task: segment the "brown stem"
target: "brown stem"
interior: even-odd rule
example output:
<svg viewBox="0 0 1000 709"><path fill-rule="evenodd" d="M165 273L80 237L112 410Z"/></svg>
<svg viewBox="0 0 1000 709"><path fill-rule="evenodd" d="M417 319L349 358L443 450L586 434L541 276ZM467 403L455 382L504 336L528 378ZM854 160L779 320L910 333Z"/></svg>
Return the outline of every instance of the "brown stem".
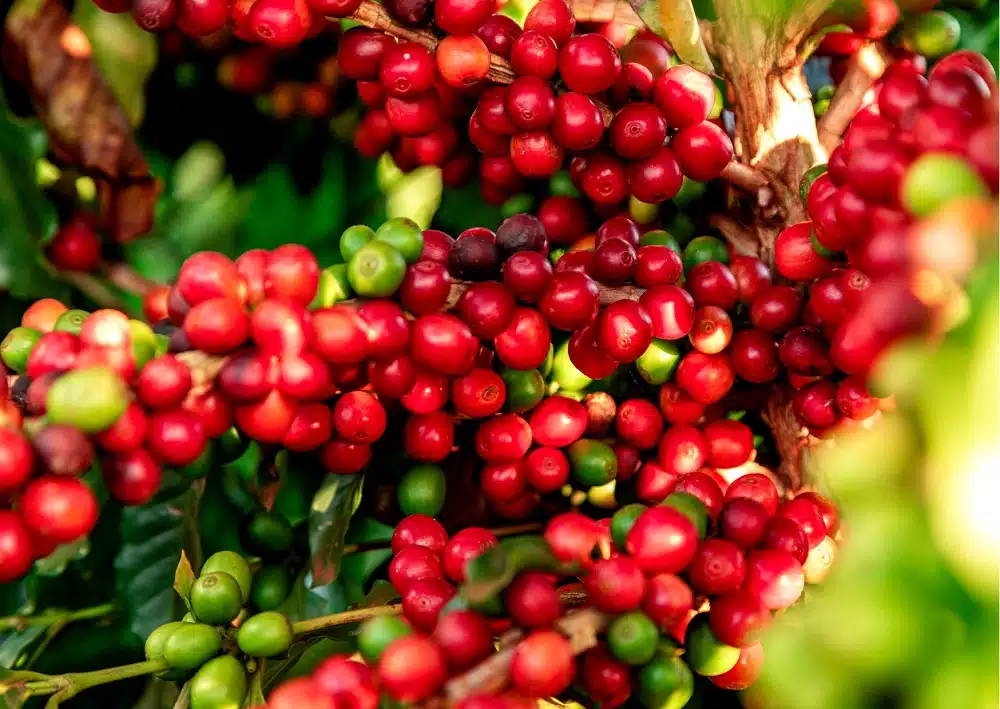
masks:
<svg viewBox="0 0 1000 709"><path fill-rule="evenodd" d="M885 71L888 65L888 59L880 45L874 42L865 44L849 61L847 70L828 106L827 110L818 122L817 126L820 140L827 151L832 152L839 143L850 122L861 106L865 95Z"/></svg>
<svg viewBox="0 0 1000 709"><path fill-rule="evenodd" d="M444 692L449 702L457 702L476 693L494 693L501 690L508 684L511 666L516 645L510 645L467 672L452 679L445 684ZM569 639L573 655L579 654L597 645L599 633L607 626L609 619L607 615L594 609L584 609L568 614L555 623L555 627Z"/></svg>
<svg viewBox="0 0 1000 709"><path fill-rule="evenodd" d="M361 6L349 17L360 24L402 40L415 42L433 51L439 42L438 38L426 30L419 30L397 23L381 5L371 0L362 0ZM769 180L764 174L747 165L740 165L735 162L726 167L720 177L740 189L756 196L758 201L763 205L770 203L772 194L769 187ZM491 55L491 65L487 78L494 83L506 85L514 81L516 75L508 61L497 55ZM595 101L606 127L610 124L614 114L613 109L599 101ZM625 9L617 11L625 14Z"/></svg>
<svg viewBox="0 0 1000 709"><path fill-rule="evenodd" d="M106 263L101 267L109 282L122 290L135 295L141 298L146 296L150 291L163 285L144 277L135 272L130 266L122 263Z"/></svg>
<svg viewBox="0 0 1000 709"><path fill-rule="evenodd" d="M797 419L792 408L792 400L788 391L780 387L776 387L763 412L764 418L771 430L781 463L776 473L785 488L792 491L797 491L803 486L803 454L808 443L807 433Z"/></svg>
<svg viewBox="0 0 1000 709"><path fill-rule="evenodd" d="M89 273L65 271L61 273L60 277L83 293L96 304L103 308L108 308L123 311L129 310L124 302L100 279Z"/></svg>

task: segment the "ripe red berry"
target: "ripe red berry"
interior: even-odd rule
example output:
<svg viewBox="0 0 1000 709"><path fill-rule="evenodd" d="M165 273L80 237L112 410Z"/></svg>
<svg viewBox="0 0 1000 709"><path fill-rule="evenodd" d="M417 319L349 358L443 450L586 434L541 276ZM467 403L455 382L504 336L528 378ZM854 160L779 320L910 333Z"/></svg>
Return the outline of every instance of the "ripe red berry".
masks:
<svg viewBox="0 0 1000 709"><path fill-rule="evenodd" d="M206 437L200 422L183 410L174 409L152 414L148 420L147 435L147 444L151 453L160 460L174 466L187 465L195 461L205 448Z"/></svg>
<svg viewBox="0 0 1000 709"><path fill-rule="evenodd" d="M590 561L591 553L601 537L602 533L601 529L595 521L578 512L570 512L560 514L550 519L546 527L543 535L555 556L561 561L582 563Z"/></svg>
<svg viewBox="0 0 1000 709"><path fill-rule="evenodd" d="M61 373L77 366L81 346L80 339L70 333L61 331L53 331L42 335L32 348L28 356L25 372L31 381L37 380L47 374L52 373Z"/></svg>
<svg viewBox="0 0 1000 709"><path fill-rule="evenodd" d="M770 610L778 610L792 605L801 595L804 585L804 576L801 565L792 555L786 552L768 549L751 551L747 560L747 570L745 579L744 590L759 597Z"/></svg>
<svg viewBox="0 0 1000 709"><path fill-rule="evenodd" d="M576 19L570 6L565 0L540 0L529 12L524 21L524 30L529 31L537 31L552 38L558 46L562 46L571 36L576 26Z"/></svg>
<svg viewBox="0 0 1000 709"><path fill-rule="evenodd" d="M676 283L683 273L683 262L675 250L663 245L648 245L639 248L636 254L636 265L634 273L634 278L637 284L645 288L650 288L661 285L670 285Z"/></svg>
<svg viewBox="0 0 1000 709"><path fill-rule="evenodd" d="M632 399L622 403L617 410L615 421L615 427L619 437L625 442L634 447L643 450L655 447L660 440L663 432L663 420L657 407L646 399Z"/></svg>
<svg viewBox="0 0 1000 709"><path fill-rule="evenodd" d="M180 0L180 8L177 20L177 26L187 35L198 37L209 35L223 28L227 20L227 4L219 0Z"/></svg>
<svg viewBox="0 0 1000 709"><path fill-rule="evenodd" d="M758 473L752 473L742 476L733 481L726 490L725 499L729 501L740 498L750 498L763 506L769 515L774 515L778 506L778 493L775 484L765 475Z"/></svg>
<svg viewBox="0 0 1000 709"><path fill-rule="evenodd" d="M618 362L633 362L646 350L653 338L652 320L644 305L637 301L619 300L602 309L595 321L595 343L612 359Z"/></svg>
<svg viewBox="0 0 1000 709"><path fill-rule="evenodd" d="M675 491L688 493L699 499L705 506L709 516L714 521L718 519L724 504L724 492L720 484L725 481L720 477L709 474L703 471L697 471L679 476Z"/></svg>
<svg viewBox="0 0 1000 709"><path fill-rule="evenodd" d="M691 268L687 277L687 289L691 294L697 307L716 306L726 310L732 309L736 304L739 297L738 284L732 273L726 265L716 261L706 261L698 264Z"/></svg>
<svg viewBox="0 0 1000 709"><path fill-rule="evenodd" d="M192 377L189 368L182 362L172 355L162 355L149 361L139 374L136 385L136 392L141 402L146 406L152 408L172 408L180 404L187 395L192 385Z"/></svg>
<svg viewBox="0 0 1000 709"><path fill-rule="evenodd" d="M746 462L753 451L753 435L750 427L741 422L723 419L711 423L703 429L703 433L708 446L708 463L712 466L718 468L734 468Z"/></svg>
<svg viewBox="0 0 1000 709"><path fill-rule="evenodd" d="M422 462L438 462L444 459L449 454L454 443L454 422L449 415L441 411L433 411L425 414L416 414L408 418L404 425L403 436L404 451L411 457Z"/></svg>
<svg viewBox="0 0 1000 709"><path fill-rule="evenodd" d="M94 441L105 450L114 453L124 453L135 449L141 446L145 439L147 420L145 412L139 404L132 401L121 416L107 429L96 436ZM0 491L4 486L0 482ZM4 479L0 473L0 480Z"/></svg>
<svg viewBox="0 0 1000 709"><path fill-rule="evenodd" d="M528 30L515 40L512 46L510 54L510 61L515 73L521 76L535 76L545 79L550 78L556 71L559 59L559 51L554 39L540 32Z"/></svg>
<svg viewBox="0 0 1000 709"><path fill-rule="evenodd" d="M676 373L676 383L697 401L707 404L719 401L730 391L735 379L735 374L728 357L724 354L706 354L699 352L690 352L682 358Z"/></svg>
<svg viewBox="0 0 1000 709"><path fill-rule="evenodd" d="M693 326L695 307L693 298L684 288L670 285L663 285L650 288L641 295L639 302L644 305L653 325L653 336L658 339L675 340L687 336Z"/></svg>
<svg viewBox="0 0 1000 709"><path fill-rule="evenodd" d="M47 256L56 268L69 271L90 272L95 270L101 262L101 242L86 218L77 216L60 226L47 247Z"/></svg>
<svg viewBox="0 0 1000 709"><path fill-rule="evenodd" d="M554 124L552 129L555 137L563 147L569 150L587 150L596 146L602 137L604 130L603 118L596 104L584 94L575 92L568 92L558 97L555 106Z"/></svg>
<svg viewBox="0 0 1000 709"><path fill-rule="evenodd" d="M569 462L564 454L556 448L548 447L540 447L530 452L524 462L525 475L527 483L540 492L545 493L553 492L562 488L568 480L570 472Z"/></svg>
<svg viewBox="0 0 1000 709"><path fill-rule="evenodd" d="M26 574L31 567L34 560L31 537L21 518L14 512L10 510L0 510L0 583L10 583L16 581Z"/></svg>
<svg viewBox="0 0 1000 709"><path fill-rule="evenodd" d="M554 583L548 576L541 572L523 572L508 586L505 596L505 605L510 617L517 625L527 628L538 628L551 626L562 614L562 604Z"/></svg>
<svg viewBox="0 0 1000 709"><path fill-rule="evenodd" d="M38 457L38 461L47 472L57 475L79 476L87 470L94 456L93 446L85 433L75 427L65 424L48 424L36 432L32 440L32 445ZM18 451L14 450L15 455L19 458Z"/></svg>
<svg viewBox="0 0 1000 709"><path fill-rule="evenodd" d="M767 510L758 502L749 498L736 498L726 502L719 517L719 525L722 535L745 550L757 545L763 537L769 518Z"/></svg>
<svg viewBox="0 0 1000 709"><path fill-rule="evenodd" d="M782 517L773 517L766 525L760 545L764 548L787 552L793 556L798 562L804 564L809 554L809 543L801 527L792 520Z"/></svg>
<svg viewBox="0 0 1000 709"><path fill-rule="evenodd" d="M193 348L212 354L221 354L231 351L246 341L250 331L250 318L238 301L228 298L216 298L203 301L192 307L184 319L184 333Z"/></svg>
<svg viewBox="0 0 1000 709"><path fill-rule="evenodd" d="M521 133L511 138L510 145L510 156L520 174L530 178L545 178L554 174L562 166L563 156L563 150L550 133L543 131L535 131L527 133Z"/></svg>
<svg viewBox="0 0 1000 709"><path fill-rule="evenodd" d="M480 487L483 493L490 502L495 505L509 504L521 497L525 490L526 478L522 461L515 461L511 462L502 462L486 465L483 469L480 476Z"/></svg>
<svg viewBox="0 0 1000 709"><path fill-rule="evenodd" d="M623 613L639 607L646 593L646 579L642 569L637 561L627 556L619 556L608 559L601 559L595 562L584 579L584 585L588 592L589 599L599 610L609 613Z"/></svg>
<svg viewBox="0 0 1000 709"><path fill-rule="evenodd" d="M247 27L252 37L270 46L281 48L294 47L303 41L309 33L313 21L310 9L305 0L255 0L247 17Z"/></svg>
<svg viewBox="0 0 1000 709"><path fill-rule="evenodd" d="M349 78L360 80L374 80L378 78L382 59L386 51L395 44L394 40L384 33L359 26L348 30L340 37L338 49L338 63L342 72Z"/></svg>
<svg viewBox="0 0 1000 709"><path fill-rule="evenodd" d="M708 595L715 595L727 593L736 590L742 582L746 572L746 566L743 550L730 541L722 539L707 539L702 542L688 570L688 576L693 588Z"/></svg>
<svg viewBox="0 0 1000 709"><path fill-rule="evenodd" d="M611 146L620 156L633 160L649 158L663 145L667 135L667 124L658 108L651 103L641 102L633 102L626 105L617 112L609 127L609 137Z"/></svg>
<svg viewBox="0 0 1000 709"><path fill-rule="evenodd" d="M113 498L126 505L139 505L148 502L158 490L162 475L160 466L145 449L137 448L130 451L112 456L104 461L103 468L104 482Z"/></svg>
<svg viewBox="0 0 1000 709"><path fill-rule="evenodd" d="M689 565L697 552L698 536L693 523L683 514L671 507L653 507L640 515L626 536L626 552L638 562L645 572L652 574L665 573L678 573Z"/></svg>
<svg viewBox="0 0 1000 709"><path fill-rule="evenodd" d="M204 301L217 298L229 298L240 301L245 287L236 266L228 257L216 252L202 251L194 254L185 261L181 268L174 286L178 293L190 307Z"/></svg>
<svg viewBox="0 0 1000 709"><path fill-rule="evenodd" d="M406 635L395 640L383 651L378 664L378 682L380 687L394 699L407 703L418 702L433 695L444 682L447 676L447 662L444 653L438 645L429 638L416 635Z"/></svg>
<svg viewBox="0 0 1000 709"><path fill-rule="evenodd" d="M18 500L17 507L25 527L33 534L57 544L67 543L90 533L97 521L98 507L95 495L87 485L77 478L51 475L45 475L34 479L25 487Z"/></svg>
<svg viewBox="0 0 1000 709"><path fill-rule="evenodd" d="M685 175L697 181L707 181L716 178L733 158L733 143L722 129L708 120L697 124L681 129L669 143Z"/></svg>
<svg viewBox="0 0 1000 709"><path fill-rule="evenodd" d="M341 440L332 440L325 445L321 453L321 460L325 469L332 474L351 474L359 472L368 464L371 456L370 446Z"/></svg>
<svg viewBox="0 0 1000 709"><path fill-rule="evenodd" d="M695 313L695 322L689 335L689 339L693 347L700 352L707 354L715 354L723 351L730 344L733 333L732 321L726 311L715 305L700 307Z"/></svg>
<svg viewBox="0 0 1000 709"><path fill-rule="evenodd" d="M635 250L632 245L620 238L606 240L598 245L594 254L593 262L589 271L597 281L606 284L619 284L630 280L635 269L637 258Z"/></svg>
<svg viewBox="0 0 1000 709"><path fill-rule="evenodd" d="M494 347L497 355L504 364L514 369L526 370L533 369L542 364L548 355L551 344L551 336L549 328L542 315L536 310L528 308L517 308L508 326L494 338Z"/></svg>
<svg viewBox="0 0 1000 709"><path fill-rule="evenodd" d="M401 397L401 402L406 409L412 413L419 414L426 414L442 408L448 400L448 380L444 377L431 374L420 370L416 370L412 380L411 388Z"/></svg>
<svg viewBox="0 0 1000 709"><path fill-rule="evenodd" d="M804 281L813 280L822 276L829 272L832 266L830 262L817 253L812 245L810 236L811 228L810 222L802 222L786 228L778 236L775 243L775 263L779 273L789 279L796 281Z"/></svg>
<svg viewBox="0 0 1000 709"><path fill-rule="evenodd" d="M523 33L521 26L510 17L495 12L479 28L476 33L478 37L482 39L490 53L500 56L506 59L510 57L513 44Z"/></svg>
<svg viewBox="0 0 1000 709"><path fill-rule="evenodd" d="M34 468L34 456L28 440L17 430L4 426L0 426L0 494L9 494L20 488L30 477Z"/></svg>
<svg viewBox="0 0 1000 709"><path fill-rule="evenodd" d="M441 107L437 95L432 91L405 99L391 96L386 99L385 112L389 122L395 132L403 136L421 136L430 133L439 123L441 119Z"/></svg>
<svg viewBox="0 0 1000 709"><path fill-rule="evenodd" d="M496 463L513 462L521 459L527 451L532 441L532 430L527 421L519 416L512 414L508 414L485 421L480 425L475 437L476 452L485 462Z"/></svg>
<svg viewBox="0 0 1000 709"><path fill-rule="evenodd" d="M467 373L472 369L479 344L469 327L455 315L439 313L419 317L413 324L410 354L417 366L447 376L457 376Z"/></svg>
<svg viewBox="0 0 1000 709"><path fill-rule="evenodd" d="M704 405L696 401L688 394L674 384L668 382L661 386L658 398L659 408L667 422L674 424L694 424L701 418L705 409Z"/></svg>
<svg viewBox="0 0 1000 709"><path fill-rule="evenodd" d="M570 90L588 94L596 94L611 88L621 70L622 63L618 52L608 39L598 34L582 34L570 38L562 48L559 54L559 68L560 76Z"/></svg>
<svg viewBox="0 0 1000 709"><path fill-rule="evenodd" d="M668 69L658 76L654 90L654 100L670 127L679 129L698 124L707 119L715 103L715 87L712 78L689 66L681 64Z"/></svg>
<svg viewBox="0 0 1000 709"><path fill-rule="evenodd" d="M383 55L380 67L379 80L389 95L404 98L419 95L433 88L436 80L435 59L427 49L413 42L403 42L388 48Z"/></svg>
<svg viewBox="0 0 1000 709"><path fill-rule="evenodd" d="M594 202L600 205L614 205L625 199L629 192L629 185L628 172L623 162L614 156L606 154L596 154L588 157L582 179L582 191Z"/></svg>
<svg viewBox="0 0 1000 709"><path fill-rule="evenodd" d="M649 578L642 604L642 611L663 631L669 631L692 610L694 602L693 591L682 579L675 575L667 573L659 573Z"/></svg>
<svg viewBox="0 0 1000 709"><path fill-rule="evenodd" d="M442 578L422 578L411 582L407 591L403 593L402 604L403 614L413 627L419 631L429 633L434 629L443 608L457 594L457 588Z"/></svg>
<svg viewBox="0 0 1000 709"><path fill-rule="evenodd" d="M483 615L471 610L456 610L445 614L439 619L432 636L445 655L451 673L460 673L474 666L491 655L494 651L493 639L489 624Z"/></svg>
<svg viewBox="0 0 1000 709"><path fill-rule="evenodd" d="M770 625L771 613L759 597L744 591L733 591L712 600L709 616L709 623L714 634L722 642L728 645L744 648L755 644L765 629Z"/></svg>
<svg viewBox="0 0 1000 709"><path fill-rule="evenodd" d="M370 444L381 437L386 428L386 415L385 410L379 401L369 393L361 391L354 391L343 394L338 400L333 411L333 423L338 434L343 438L350 441Z"/></svg>
<svg viewBox="0 0 1000 709"><path fill-rule="evenodd" d="M489 49L483 39L476 35L450 36L445 37L439 41L435 51L435 56L438 72L448 86L458 89L470 89L486 79L490 68L491 58Z"/></svg>
<svg viewBox="0 0 1000 709"><path fill-rule="evenodd" d="M508 258L503 267L503 283L506 289L520 300L531 303L537 301L547 286L552 275L552 267L550 261L542 253L531 251L521 251Z"/></svg>
<svg viewBox="0 0 1000 709"><path fill-rule="evenodd" d="M449 541L443 553L443 564L445 572L450 579L457 583L462 583L465 579L465 567L467 563L498 543L497 537L489 530L479 527L469 527L458 532Z"/></svg>
<svg viewBox="0 0 1000 709"><path fill-rule="evenodd" d="M738 331L731 341L729 349L730 360L733 368L740 377L747 381L755 383L763 383L775 379L781 371L778 355L778 344L770 334L758 329Z"/></svg>
<svg viewBox="0 0 1000 709"><path fill-rule="evenodd" d="M550 630L536 630L518 643L514 651L511 667L511 681L517 691L529 697L541 697L559 695L569 686L575 673L575 665L569 641L560 633Z"/></svg>

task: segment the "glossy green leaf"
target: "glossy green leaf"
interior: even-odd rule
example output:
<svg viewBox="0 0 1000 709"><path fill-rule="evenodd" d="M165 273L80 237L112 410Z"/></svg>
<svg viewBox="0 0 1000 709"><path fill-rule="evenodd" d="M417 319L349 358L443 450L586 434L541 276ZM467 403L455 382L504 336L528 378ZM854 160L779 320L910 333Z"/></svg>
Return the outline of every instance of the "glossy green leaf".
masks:
<svg viewBox="0 0 1000 709"><path fill-rule="evenodd" d="M140 638L144 638L159 625L177 619L181 604L174 590L175 572L181 559L185 544L185 516L194 506L195 496L188 481L173 473L168 473L159 492L149 504L125 508L122 514L121 527L122 544L114 562L117 594L126 612L130 629Z"/></svg>
<svg viewBox="0 0 1000 709"><path fill-rule="evenodd" d="M322 586L337 580L347 530L351 519L361 500L363 476L359 475L327 475L313 498L309 516L310 565L313 586Z"/></svg>
<svg viewBox="0 0 1000 709"><path fill-rule="evenodd" d="M358 552L345 555L342 561L340 580L344 588L347 601L351 605L363 603L366 596L366 586L372 574L386 563L392 556L391 549L387 548L363 552ZM346 542L352 544L390 540L393 532L393 527L381 523L369 517L355 516L352 520L346 536Z"/></svg>
<svg viewBox="0 0 1000 709"><path fill-rule="evenodd" d="M523 570L554 570L560 566L547 542L540 536L531 535L509 538L469 562L466 568L466 580L461 589L462 594L471 604L482 604L496 597Z"/></svg>
<svg viewBox="0 0 1000 709"><path fill-rule="evenodd" d="M175 570L173 588L190 611L190 592L196 579L196 576L188 559L186 554L182 549L180 557Z"/></svg>

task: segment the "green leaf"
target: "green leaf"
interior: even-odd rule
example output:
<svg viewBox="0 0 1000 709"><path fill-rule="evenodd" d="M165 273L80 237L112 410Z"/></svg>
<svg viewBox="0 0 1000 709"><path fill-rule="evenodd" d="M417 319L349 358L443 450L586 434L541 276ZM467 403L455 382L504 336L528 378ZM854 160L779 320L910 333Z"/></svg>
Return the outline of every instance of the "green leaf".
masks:
<svg viewBox="0 0 1000 709"><path fill-rule="evenodd" d="M316 470L314 466L308 467L295 457L281 473L279 489L275 496L271 509L282 514L287 520L294 527L307 520L309 516L311 502L324 479L324 474Z"/></svg>
<svg viewBox="0 0 1000 709"><path fill-rule="evenodd" d="M184 550L182 548L179 560L176 567L174 577L173 588L190 611L190 592L196 579L195 574Z"/></svg>
<svg viewBox="0 0 1000 709"><path fill-rule="evenodd" d="M237 189L231 178L225 178L216 184L203 198L173 203L175 207L170 214L163 228L174 245L178 247L185 258L198 251L213 250L232 254L236 251L237 229L246 215L250 198L249 193Z"/></svg>
<svg viewBox="0 0 1000 709"><path fill-rule="evenodd" d="M422 166L406 174L391 187L386 199L386 211L388 218L405 217L412 219L424 229L428 228L441 203L443 186L440 167Z"/></svg>
<svg viewBox="0 0 1000 709"><path fill-rule="evenodd" d="M474 226L485 226L494 230L500 223L501 219L500 208L488 204L483 200L478 187L474 184L459 190L446 190L443 195L441 205L435 217L435 224L444 231L456 236L464 230Z"/></svg>
<svg viewBox="0 0 1000 709"><path fill-rule="evenodd" d="M631 6L650 30L669 41L674 52L686 63L706 73L714 73L714 67L702 40L692 0L628 0Z"/></svg>
<svg viewBox="0 0 1000 709"><path fill-rule="evenodd" d="M166 476L159 492L149 504L123 509L121 525L122 545L114 561L117 593L125 608L130 629L140 638L146 638L151 631L162 624L176 619L179 608L174 590L175 571L181 559L185 543L185 516L196 504L195 494L188 481L171 472Z"/></svg>
<svg viewBox="0 0 1000 709"><path fill-rule="evenodd" d="M309 516L309 530L312 582L314 586L326 585L337 579L343 550L345 536L349 523L361 500L363 476L359 475L327 475L313 498Z"/></svg>
<svg viewBox="0 0 1000 709"><path fill-rule="evenodd" d="M68 288L54 278L43 258L40 244L54 232L58 221L55 210L35 181L35 158L31 128L10 115L4 97L0 92L0 216L0 290L5 290L17 298L34 299L46 296L64 300L68 295Z"/></svg>
<svg viewBox="0 0 1000 709"><path fill-rule="evenodd" d="M84 32L90 41L96 65L134 127L141 124L145 109L145 84L157 62L157 42L155 37L139 28L128 14L113 14L102 11L90 0L80 0L74 4L73 20Z"/></svg>
<svg viewBox="0 0 1000 709"><path fill-rule="evenodd" d="M14 668L19 658L45 634L47 628L43 625L31 625L19 630L11 631L0 634L0 668Z"/></svg>
<svg viewBox="0 0 1000 709"><path fill-rule="evenodd" d="M365 589L370 576L391 558L392 550L388 548L349 554L343 557L340 578L344 588L347 601L351 605L363 602L366 595ZM381 523L369 517L357 516L352 519L346 537L346 543L359 544L367 542L390 540L393 532L393 527Z"/></svg>
<svg viewBox="0 0 1000 709"><path fill-rule="evenodd" d="M493 599L511 583L518 573L525 570L554 570L560 566L547 542L540 536L533 535L508 538L468 563L466 570L466 580L461 589L462 596L473 604L482 604Z"/></svg>

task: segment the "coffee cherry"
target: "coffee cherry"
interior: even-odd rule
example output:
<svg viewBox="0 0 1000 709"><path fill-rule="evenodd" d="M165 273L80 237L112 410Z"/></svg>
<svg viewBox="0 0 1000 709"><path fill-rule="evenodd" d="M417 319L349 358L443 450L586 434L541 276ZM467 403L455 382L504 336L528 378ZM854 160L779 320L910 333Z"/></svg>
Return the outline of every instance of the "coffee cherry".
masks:
<svg viewBox="0 0 1000 709"><path fill-rule="evenodd" d="M734 591L742 582L747 569L742 550L730 541L719 539L710 539L702 542L688 570L688 575L693 588L706 594L716 595Z"/></svg>
<svg viewBox="0 0 1000 709"><path fill-rule="evenodd" d="M451 451L454 441L454 422L448 414L440 411L433 411L425 414L417 414L410 417L404 425L403 436L404 451L411 457L424 462L435 463L444 460Z"/></svg>
<svg viewBox="0 0 1000 709"><path fill-rule="evenodd" d="M516 690L529 697L541 697L557 695L566 689L571 682L575 673L575 665L569 641L560 633L550 630L536 630L518 643L514 651L511 667L511 680Z"/></svg>
<svg viewBox="0 0 1000 709"><path fill-rule="evenodd" d="M527 308L517 308L508 326L494 338L494 348L499 359L506 365L514 369L528 370L537 368L547 358L551 345L551 334L543 316L535 310Z"/></svg>
<svg viewBox="0 0 1000 709"><path fill-rule="evenodd" d="M551 626L562 614L562 604L553 581L543 574L535 572L521 573L506 590L506 609L515 623L526 628L541 628Z"/></svg>
<svg viewBox="0 0 1000 709"><path fill-rule="evenodd" d="M584 580L591 602L600 610L609 613L621 613L638 608L646 592L646 579L638 562L626 556L613 557L615 558L597 560L590 569Z"/></svg>
<svg viewBox="0 0 1000 709"><path fill-rule="evenodd" d="M505 58L509 58L514 43L523 33L521 26L509 16L495 13L482 23L476 32L477 36L482 39L489 52Z"/></svg>
<svg viewBox="0 0 1000 709"><path fill-rule="evenodd" d="M67 543L90 533L96 524L98 513L98 505L94 494L86 484L76 478L51 475L34 478L25 488L18 501L17 508L27 530L56 544Z"/></svg>
<svg viewBox="0 0 1000 709"><path fill-rule="evenodd" d="M787 552L768 549L751 551L748 557L744 591L759 597L770 610L778 610L789 606L800 598L804 585L804 578L801 565Z"/></svg>
<svg viewBox="0 0 1000 709"><path fill-rule="evenodd" d="M371 457L370 445L337 440L332 440L325 445L321 453L321 458L324 468L329 472L335 474L351 474L359 472L367 465Z"/></svg>
<svg viewBox="0 0 1000 709"><path fill-rule="evenodd" d="M567 92L556 99L554 121L552 129L555 137L563 147L569 150L587 150L596 146L600 140L604 131L604 124L600 111L594 102L583 93Z"/></svg>
<svg viewBox="0 0 1000 709"><path fill-rule="evenodd" d="M442 610L445 606L456 594L456 588L442 578L423 578L411 582L409 588L403 595L402 607L404 615L417 631L431 632L435 627Z"/></svg>
<svg viewBox="0 0 1000 709"><path fill-rule="evenodd" d="M399 637L383 651L377 667L379 686L396 700L406 702L418 702L434 694L447 677L447 663L445 654L439 646L429 638L412 635Z"/></svg>
<svg viewBox="0 0 1000 709"><path fill-rule="evenodd" d="M188 394L192 384L191 372L185 364L172 355L163 355L148 362L140 373L136 383L136 392L143 404L151 408L171 408L180 404Z"/></svg>
<svg viewBox="0 0 1000 709"><path fill-rule="evenodd" d="M77 216L68 221L58 229L47 247L47 256L56 268L69 271L90 272L96 270L101 260L101 242L84 216Z"/></svg>
<svg viewBox="0 0 1000 709"><path fill-rule="evenodd" d="M38 431L32 439L32 444L40 462L48 472L56 475L77 476L83 474L90 465L94 454L93 447L85 433L74 427L63 424L50 424Z"/></svg>
<svg viewBox="0 0 1000 709"><path fill-rule="evenodd" d="M570 90L588 94L597 94L611 87L621 70L621 59L616 49L605 37L597 34L584 34L571 37L562 48L559 54L559 74Z"/></svg>
<svg viewBox="0 0 1000 709"><path fill-rule="evenodd" d="M453 536L445 548L443 555L443 564L445 572L450 579L457 583L465 581L465 567L467 563L498 543L496 536L488 530L480 527L470 527L460 531Z"/></svg>
<svg viewBox="0 0 1000 709"><path fill-rule="evenodd" d="M433 631L433 639L438 643L446 658L450 672L455 673L462 672L476 665L494 652L493 640L489 625L484 616L472 610L459 610L446 613L441 617Z"/></svg>
<svg viewBox="0 0 1000 709"><path fill-rule="evenodd" d="M733 144L724 131L709 120L679 130L670 144L685 176L698 181L707 181L716 178L733 158Z"/></svg>
<svg viewBox="0 0 1000 709"><path fill-rule="evenodd" d="M638 562L647 573L677 573L686 568L694 557L697 550L697 532L689 519L672 507L656 507L648 510L638 518L626 537L626 552Z"/></svg>
<svg viewBox="0 0 1000 709"><path fill-rule="evenodd" d="M0 493L8 494L18 489L31 477L34 467L34 457L31 446L25 437L14 429L3 426L0 430Z"/></svg>
<svg viewBox="0 0 1000 709"><path fill-rule="evenodd" d="M28 531L21 519L17 514L9 510L0 510L0 583L11 583L25 575L31 567L34 560L32 550L32 541Z"/></svg>
<svg viewBox="0 0 1000 709"><path fill-rule="evenodd" d="M560 54L555 40L547 35L537 31L527 30L513 42L509 58L515 73L521 76L536 76L547 80L556 72Z"/></svg>
<svg viewBox="0 0 1000 709"><path fill-rule="evenodd" d="M650 288L641 295L639 302L644 306L651 319L654 338L667 340L675 340L687 336L693 326L695 308L693 299L687 291L677 286L663 285Z"/></svg>
<svg viewBox="0 0 1000 709"><path fill-rule="evenodd" d="M720 641L728 645L744 648L755 644L764 630L769 626L771 618L769 611L760 598L744 591L734 591L713 599L709 615L709 622L713 632Z"/></svg>
<svg viewBox="0 0 1000 709"><path fill-rule="evenodd" d="M159 459L171 465L178 466L187 465L195 461L204 449L206 442L205 433L200 423L184 411L177 409L154 414L148 419L147 444L151 453Z"/></svg>
<svg viewBox="0 0 1000 709"><path fill-rule="evenodd" d="M652 320L646 308L639 302L623 300L611 304L602 310L595 321L595 341L607 354L612 359L619 362L634 362L646 349L652 340L653 334Z"/></svg>
<svg viewBox="0 0 1000 709"><path fill-rule="evenodd" d="M681 64L668 69L658 76L654 90L654 100L670 127L680 129L699 124L707 119L715 103L715 87L710 77L689 66Z"/></svg>
<svg viewBox="0 0 1000 709"><path fill-rule="evenodd" d="M668 631L672 628L690 612L694 602L693 593L688 585L680 577L667 573L659 573L649 578L647 584L642 606L643 612L663 631Z"/></svg>

